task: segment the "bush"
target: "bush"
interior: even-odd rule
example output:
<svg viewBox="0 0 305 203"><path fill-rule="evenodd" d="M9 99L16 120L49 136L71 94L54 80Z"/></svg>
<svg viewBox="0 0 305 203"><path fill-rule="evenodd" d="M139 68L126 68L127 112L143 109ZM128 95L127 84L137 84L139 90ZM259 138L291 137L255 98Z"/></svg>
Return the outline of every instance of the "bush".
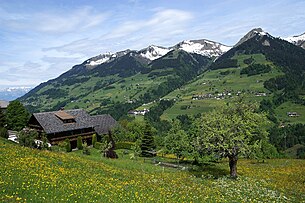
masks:
<svg viewBox="0 0 305 203"><path fill-rule="evenodd" d="M9 137L7 129L5 128L0 127L0 137L2 137L7 139Z"/></svg>
<svg viewBox="0 0 305 203"><path fill-rule="evenodd" d="M77 146L78 150L82 150L83 148L82 138L83 137L79 136L77 138Z"/></svg>
<svg viewBox="0 0 305 203"><path fill-rule="evenodd" d="M86 155L90 155L90 151L88 146L86 142L84 142L83 146L82 144L83 150L83 154Z"/></svg>
<svg viewBox="0 0 305 203"><path fill-rule="evenodd" d="M298 148L297 151L297 158L301 159L305 159L305 146Z"/></svg>
<svg viewBox="0 0 305 203"><path fill-rule="evenodd" d="M66 144L66 152L71 152L72 150L70 140L68 138L65 140Z"/></svg>
<svg viewBox="0 0 305 203"><path fill-rule="evenodd" d="M24 129L17 133L17 138L19 142L19 145L27 147L34 147L36 146L35 139L36 139L38 138L38 134L36 130L30 129L26 129L28 128Z"/></svg>
<svg viewBox="0 0 305 203"><path fill-rule="evenodd" d="M96 134L93 134L92 137L92 144L94 148L95 146L97 141L97 137Z"/></svg>
<svg viewBox="0 0 305 203"><path fill-rule="evenodd" d="M94 146L94 148L98 149L102 149L104 145L104 144L100 142L96 142Z"/></svg>
<svg viewBox="0 0 305 203"><path fill-rule="evenodd" d="M115 145L115 149L130 149L128 150L133 149L131 148L135 145L134 144L133 142L117 142Z"/></svg>

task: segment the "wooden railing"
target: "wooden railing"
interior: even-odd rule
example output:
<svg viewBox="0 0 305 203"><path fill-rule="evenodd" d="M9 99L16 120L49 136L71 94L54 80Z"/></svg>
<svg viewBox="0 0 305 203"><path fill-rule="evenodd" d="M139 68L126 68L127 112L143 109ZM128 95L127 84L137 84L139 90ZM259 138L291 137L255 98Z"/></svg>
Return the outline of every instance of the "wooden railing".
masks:
<svg viewBox="0 0 305 203"><path fill-rule="evenodd" d="M88 138L92 137L92 136L95 132L93 131L91 132L83 133L66 136L63 136L55 138L51 138L50 141L53 142L58 142L64 140L68 138L70 141L77 140L77 137L80 136L83 138Z"/></svg>

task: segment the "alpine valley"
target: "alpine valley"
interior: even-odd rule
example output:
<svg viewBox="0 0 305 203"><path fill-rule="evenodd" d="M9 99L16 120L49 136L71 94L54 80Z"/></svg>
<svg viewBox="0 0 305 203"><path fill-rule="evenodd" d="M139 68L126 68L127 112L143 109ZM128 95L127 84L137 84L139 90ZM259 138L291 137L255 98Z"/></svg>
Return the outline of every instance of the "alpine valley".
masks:
<svg viewBox="0 0 305 203"><path fill-rule="evenodd" d="M92 114L110 113L116 119L126 115L129 111L137 109L159 109L159 116L165 120L174 118L180 115L193 115L206 112L242 97L247 101L259 103L261 111L266 111L270 120L281 123L305 123L305 65L304 34L286 39L274 37L260 28L256 28L247 33L236 45L232 47L208 40L189 40L183 41L171 47L164 47L152 45L140 50L127 50L114 53L106 53L91 58L78 65L56 78L41 84L18 99L32 112L57 110L63 107L66 109L83 108ZM158 108L160 101L171 101L167 108Z"/></svg>

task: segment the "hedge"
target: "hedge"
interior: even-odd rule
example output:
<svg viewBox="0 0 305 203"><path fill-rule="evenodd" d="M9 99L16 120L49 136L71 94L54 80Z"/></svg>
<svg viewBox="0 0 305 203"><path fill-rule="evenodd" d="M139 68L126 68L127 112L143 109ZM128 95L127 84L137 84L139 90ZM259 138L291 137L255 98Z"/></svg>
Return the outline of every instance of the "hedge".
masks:
<svg viewBox="0 0 305 203"><path fill-rule="evenodd" d="M117 142L115 145L115 149L131 149L134 144L134 142Z"/></svg>
<svg viewBox="0 0 305 203"><path fill-rule="evenodd" d="M101 142L96 142L94 146L94 148L98 149L102 149L103 145Z"/></svg>

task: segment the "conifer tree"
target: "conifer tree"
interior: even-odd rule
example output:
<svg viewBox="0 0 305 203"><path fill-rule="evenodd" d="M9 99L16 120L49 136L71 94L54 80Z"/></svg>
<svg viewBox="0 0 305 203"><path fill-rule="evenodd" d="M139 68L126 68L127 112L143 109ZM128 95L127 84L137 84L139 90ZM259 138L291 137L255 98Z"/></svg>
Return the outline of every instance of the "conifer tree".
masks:
<svg viewBox="0 0 305 203"><path fill-rule="evenodd" d="M141 145L141 156L146 157L151 157L155 155L151 152L155 149L154 138L152 134L152 130L150 125L148 124L146 124L143 137L142 136Z"/></svg>

